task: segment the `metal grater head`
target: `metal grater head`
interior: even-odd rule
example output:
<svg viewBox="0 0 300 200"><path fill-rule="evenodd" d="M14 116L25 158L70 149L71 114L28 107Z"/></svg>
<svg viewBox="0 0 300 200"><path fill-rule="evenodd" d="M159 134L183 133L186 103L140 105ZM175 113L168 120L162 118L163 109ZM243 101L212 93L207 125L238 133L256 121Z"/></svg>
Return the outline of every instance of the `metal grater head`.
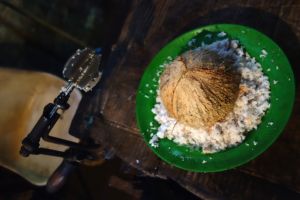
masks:
<svg viewBox="0 0 300 200"><path fill-rule="evenodd" d="M99 81L101 77L102 73L99 71L99 67L101 60L101 54L89 48L85 48L83 49L78 49L75 54L72 55L68 60L65 65L63 70L63 74L64 78L68 80L69 83L73 83L73 85L79 89L84 91L87 92L91 90Z"/></svg>

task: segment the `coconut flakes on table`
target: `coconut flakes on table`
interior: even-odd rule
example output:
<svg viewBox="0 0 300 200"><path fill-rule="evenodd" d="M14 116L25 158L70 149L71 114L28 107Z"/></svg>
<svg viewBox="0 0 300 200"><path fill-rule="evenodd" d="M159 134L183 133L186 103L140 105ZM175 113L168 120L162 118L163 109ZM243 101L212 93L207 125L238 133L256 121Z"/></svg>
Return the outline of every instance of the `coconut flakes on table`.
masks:
<svg viewBox="0 0 300 200"><path fill-rule="evenodd" d="M239 144L245 139L245 133L253 129L256 129L266 111L271 106L268 102L270 95L270 85L267 77L263 74L261 65L258 63L245 52L242 47L238 48L238 42L235 42L236 45L232 45L232 41L225 39L211 44L196 48L195 50L199 50L208 49L216 52L221 56L232 56L235 61L234 65L241 74L241 81L240 86L243 86L246 92L241 94L237 99L232 113L228 114L225 121L216 123L211 129L209 133L205 130L200 128L193 128L180 123L168 115L167 111L160 98L159 89L157 93L156 103L152 111L155 115L155 119L160 125L157 133L150 139L150 144L157 147L159 139L166 138L172 140L176 143L182 145L187 145L195 147L200 147L204 153L214 153ZM267 55L267 51L262 51L263 56ZM250 144L246 143L246 147Z"/></svg>

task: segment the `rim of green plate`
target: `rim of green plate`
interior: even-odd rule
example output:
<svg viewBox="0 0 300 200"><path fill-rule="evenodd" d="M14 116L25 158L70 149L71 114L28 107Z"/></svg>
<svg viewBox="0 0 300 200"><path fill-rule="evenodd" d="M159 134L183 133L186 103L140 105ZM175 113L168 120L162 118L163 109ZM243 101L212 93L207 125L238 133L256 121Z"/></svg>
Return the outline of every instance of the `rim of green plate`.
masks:
<svg viewBox="0 0 300 200"><path fill-rule="evenodd" d="M240 166L252 160L268 149L276 140L282 132L288 121L292 112L295 98L295 88L294 75L290 64L285 54L279 46L270 38L264 34L252 28L246 26L234 24L213 24L201 27L200 27L187 32L177 37L165 45L153 58L144 72L137 91L136 100L136 112L137 124L144 139L144 140L153 152L159 157L166 162L181 169L196 172L218 172L223 171ZM279 63L283 63L285 71L289 78L289 83L284 82L290 87L286 88L289 92L289 98L285 100L285 114L283 119L281 119L280 123L276 130L272 129L274 132L264 144L264 145L254 151L242 159L234 162L230 162L223 165L212 165L208 167L204 167L204 165L197 160L195 161L194 165L186 165L184 160L180 161L174 153L167 154L168 150L152 147L149 143L149 139L145 139L148 137L147 133L143 133L144 128L141 121L145 120L143 106L150 104L153 106L155 104L156 92L153 99L150 98L151 102L147 104L144 103L145 100L143 90L151 72L151 69L155 67L154 65L161 56L162 53L176 43L180 43L183 38L187 38L191 39L197 34L205 30L213 32L219 31L217 32L223 31L230 36L235 30L241 30L258 36L267 46L269 45L275 47L278 55L281 57ZM212 154L199 154L199 158L201 157L206 159L219 153L226 155L226 151L230 154L239 155L234 149L238 150L240 148L242 153L245 152L245 148L241 149L241 144L245 144L246 140L255 141L255 137L253 135L258 134L260 129L265 128L260 125L256 131L249 131L254 133L250 133L242 143L234 147ZM233 38L238 40L251 56L256 58L262 66L265 76L266 64L258 58L257 59L258 54L254 55L248 51L249 46L245 45L247 38L233 37ZM163 139L168 143L175 144L175 149L188 148L185 146L183 147L169 140ZM270 100L271 107L267 112L272 109L273 103L275 97L272 97L272 85L271 87L271 95ZM266 125L267 121L263 118L261 124ZM184 154L184 156L188 156L191 153L196 153L191 151ZM262 45L255 50L263 48L264 50L267 47ZM270 78L272 74L271 73L266 75ZM275 103L275 108L278 107ZM166 61L166 58L162 60ZM262 137L267 137L263 135ZM271 86L271 79L270 84Z"/></svg>

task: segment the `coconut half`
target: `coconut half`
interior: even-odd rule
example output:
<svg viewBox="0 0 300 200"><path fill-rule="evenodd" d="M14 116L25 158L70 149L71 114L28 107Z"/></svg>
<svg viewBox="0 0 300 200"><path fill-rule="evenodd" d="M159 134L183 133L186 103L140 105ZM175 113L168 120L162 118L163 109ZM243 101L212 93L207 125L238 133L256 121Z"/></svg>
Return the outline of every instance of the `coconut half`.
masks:
<svg viewBox="0 0 300 200"><path fill-rule="evenodd" d="M195 128L203 128L207 130L216 123L224 120L229 113L233 111L234 105L238 95L241 76L234 68L232 58L228 57L223 58L216 53L212 51L200 49L196 49L187 52L176 58L174 61L167 65L163 73L160 78L160 87L159 85L161 99L170 117L174 118L179 122Z"/></svg>

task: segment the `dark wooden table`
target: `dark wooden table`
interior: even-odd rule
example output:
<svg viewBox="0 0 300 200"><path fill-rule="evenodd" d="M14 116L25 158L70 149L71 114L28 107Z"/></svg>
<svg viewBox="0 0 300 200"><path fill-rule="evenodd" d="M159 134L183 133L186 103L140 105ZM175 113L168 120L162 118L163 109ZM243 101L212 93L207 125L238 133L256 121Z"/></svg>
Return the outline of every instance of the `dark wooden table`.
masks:
<svg viewBox="0 0 300 200"><path fill-rule="evenodd" d="M181 170L167 164L157 157L146 145L137 128L135 113L135 101L136 93L142 74L154 55L168 42L179 35L194 28L213 23L232 23L241 24L255 28L267 35L277 42L287 55L293 68L296 79L300 76L300 48L299 44L300 32L300 2L284 0L239 0L221 1L179 0L175 1L167 0L137 0L132 2L129 11L117 42L112 47L110 57L106 60L104 77L99 87L83 101L79 111L79 116L75 121L74 130L87 129L87 124L83 119L91 118L93 122L89 130L92 137L106 148L112 150L122 159L131 165L141 170L148 175L173 180L201 198L206 199L300 199L300 128L298 128L298 122L300 115L298 86L300 81L296 80L297 94L293 114L286 128L278 140L265 152L254 160L241 167L223 172L215 173L194 173ZM81 121L85 123L77 123Z"/></svg>

